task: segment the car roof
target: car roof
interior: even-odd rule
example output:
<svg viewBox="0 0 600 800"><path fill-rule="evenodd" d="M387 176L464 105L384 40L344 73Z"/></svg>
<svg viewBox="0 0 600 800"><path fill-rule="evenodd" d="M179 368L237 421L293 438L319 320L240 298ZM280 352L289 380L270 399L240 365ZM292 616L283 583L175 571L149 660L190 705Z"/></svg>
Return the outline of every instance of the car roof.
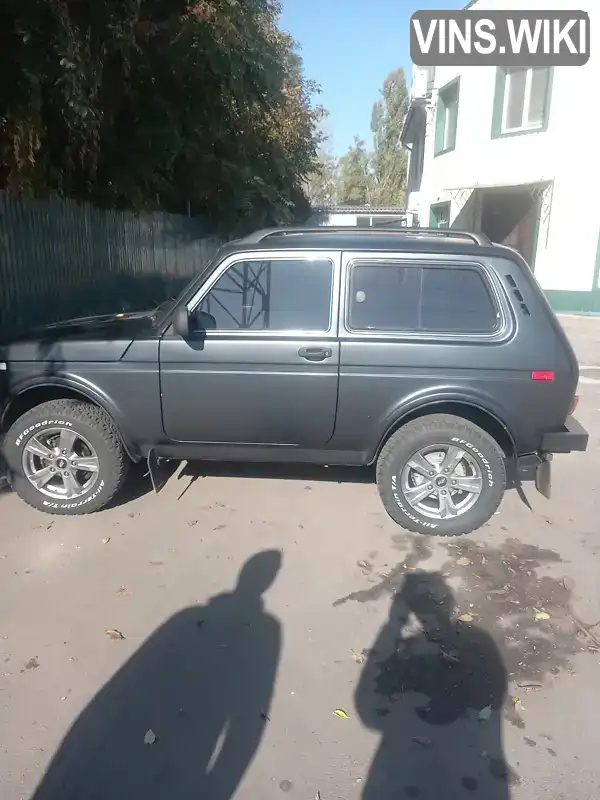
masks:
<svg viewBox="0 0 600 800"><path fill-rule="evenodd" d="M228 243L221 248L220 255L253 250L332 250L447 253L452 254L506 255L506 248L493 244L484 234L449 229L407 228L368 228L323 226L318 228L304 228L296 227L265 229Z"/></svg>

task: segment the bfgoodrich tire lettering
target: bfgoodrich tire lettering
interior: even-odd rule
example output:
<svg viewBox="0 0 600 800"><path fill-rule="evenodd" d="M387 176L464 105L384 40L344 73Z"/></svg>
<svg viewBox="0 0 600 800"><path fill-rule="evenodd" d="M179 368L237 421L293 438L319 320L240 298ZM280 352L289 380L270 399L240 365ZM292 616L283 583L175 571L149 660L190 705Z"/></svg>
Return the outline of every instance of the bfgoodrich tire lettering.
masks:
<svg viewBox="0 0 600 800"><path fill-rule="evenodd" d="M380 495L387 513L401 526L413 532L442 536L451 536L467 534L479 528L494 514L501 502L506 486L506 477L503 453L496 441L484 431L474 424L455 416L436 414L413 420L397 431L386 443L382 450L377 463L377 482ZM436 447L452 449L461 459L460 464L472 465L474 478L470 480L476 483L478 488L470 496L467 492L453 496L460 498L464 509L455 515L438 517L423 504L430 501L427 497L418 508L406 499L415 490L411 487L405 490L405 482L401 477L416 456ZM444 479L433 467L430 480ZM422 514L419 508L426 509Z"/></svg>
<svg viewBox="0 0 600 800"><path fill-rule="evenodd" d="M4 454L9 470L9 479L15 492L29 505L51 514L76 515L85 514L100 510L109 503L124 483L129 465L129 460L123 448L119 434L111 419L103 410L85 402L65 399L44 403L27 412L14 423L7 433L4 445ZM50 496L34 486L27 476L24 467L24 453L28 445L34 438L48 431L68 431L88 442L93 450L98 471L88 489L84 488L80 496L62 499Z"/></svg>

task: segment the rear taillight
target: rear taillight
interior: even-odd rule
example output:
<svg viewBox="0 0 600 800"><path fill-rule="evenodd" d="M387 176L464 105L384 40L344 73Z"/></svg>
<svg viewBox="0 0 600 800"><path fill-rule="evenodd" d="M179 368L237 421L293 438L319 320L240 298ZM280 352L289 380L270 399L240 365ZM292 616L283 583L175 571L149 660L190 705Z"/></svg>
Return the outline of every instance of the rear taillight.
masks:
<svg viewBox="0 0 600 800"><path fill-rule="evenodd" d="M532 371L531 375L531 379L535 381L553 381L555 377L554 371L549 371L539 370L537 371Z"/></svg>
<svg viewBox="0 0 600 800"><path fill-rule="evenodd" d="M579 396L575 395L572 402L571 407L569 411L569 415L573 415L574 414L579 402Z"/></svg>

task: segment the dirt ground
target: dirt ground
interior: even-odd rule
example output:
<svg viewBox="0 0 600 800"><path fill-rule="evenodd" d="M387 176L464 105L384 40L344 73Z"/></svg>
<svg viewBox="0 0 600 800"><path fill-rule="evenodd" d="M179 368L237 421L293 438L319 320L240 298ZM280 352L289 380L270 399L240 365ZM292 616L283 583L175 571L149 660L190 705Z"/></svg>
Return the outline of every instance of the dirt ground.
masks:
<svg viewBox="0 0 600 800"><path fill-rule="evenodd" d="M564 317L564 322L583 366L578 417L591 433L589 451L555 458L551 502L527 489L531 509L512 491L490 523L474 535L448 541L408 535L383 512L370 472L332 469L254 469L196 465L180 469L157 497L140 478L120 505L99 514L77 518L48 517L29 508L8 492L0 494L0 767L2 800L133 800L166 798L266 800L284 795L305 800L414 798L583 799L600 797L600 478L600 319Z"/></svg>

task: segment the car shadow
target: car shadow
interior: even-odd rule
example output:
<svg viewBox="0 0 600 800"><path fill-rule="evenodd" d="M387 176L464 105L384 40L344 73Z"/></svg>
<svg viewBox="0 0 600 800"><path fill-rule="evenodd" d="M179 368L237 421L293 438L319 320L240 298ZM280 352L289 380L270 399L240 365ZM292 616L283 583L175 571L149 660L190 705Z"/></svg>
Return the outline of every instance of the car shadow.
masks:
<svg viewBox="0 0 600 800"><path fill-rule="evenodd" d="M208 477L253 478L305 481L318 481L336 483L375 483L375 467L320 466L311 464L232 462L208 461L193 461L186 462L177 479L191 478L190 485L198 479Z"/></svg>
<svg viewBox="0 0 600 800"><path fill-rule="evenodd" d="M452 618L455 602L450 588L439 572L416 571L408 574L392 603L389 617L368 654L356 692L356 705L359 716L365 726L381 733L381 739L364 786L363 800L389 800L400 798L484 797L488 800L509 800L511 783L519 780L504 759L501 724L507 689L507 673L501 654L491 636L478 626Z"/></svg>
<svg viewBox="0 0 600 800"><path fill-rule="evenodd" d="M215 596L205 605L184 609L167 621L142 646L90 702L67 733L31 800L163 800L168 797L230 800L253 759L269 721L268 715L276 678L281 646L281 625L266 609L262 595L276 579L281 565L281 553L272 549L257 553L243 565L235 590Z"/></svg>

